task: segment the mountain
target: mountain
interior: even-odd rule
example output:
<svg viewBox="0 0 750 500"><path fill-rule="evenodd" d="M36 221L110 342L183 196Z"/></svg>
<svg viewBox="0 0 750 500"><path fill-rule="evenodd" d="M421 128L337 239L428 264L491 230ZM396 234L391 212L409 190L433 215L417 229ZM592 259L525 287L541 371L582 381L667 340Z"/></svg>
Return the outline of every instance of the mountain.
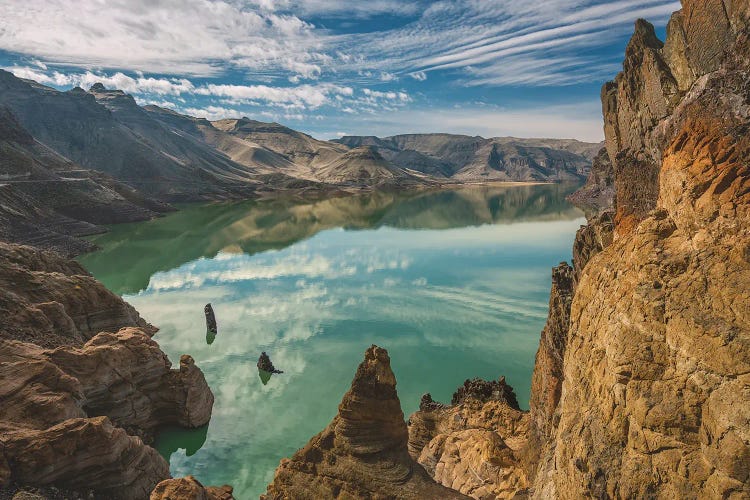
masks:
<svg viewBox="0 0 750 500"><path fill-rule="evenodd" d="M101 173L85 169L68 160L37 141L23 128L10 110L0 107L0 234L4 239L56 250L63 255L74 255L91 249L95 246L79 237L106 231L100 224L148 220L170 210L170 206L143 196L131 188Z"/></svg>
<svg viewBox="0 0 750 500"><path fill-rule="evenodd" d="M168 203L258 198L285 193L300 196L354 192L365 190L405 190L482 181L561 181L582 179L592 161L587 155L594 145L570 140L497 138L492 139L444 134L422 134L388 137L346 137L338 141L323 141L281 125L244 118L209 121L151 105L141 106L127 93L95 84L87 91L78 87L62 92L0 70L0 125L4 131L0 161L0 195L4 201L0 213L0 238L57 250L68 256L92 249L92 245L79 237L103 231L102 224L149 219L171 209Z"/></svg>
<svg viewBox="0 0 750 500"><path fill-rule="evenodd" d="M511 137L486 139L478 136L468 136L448 134L409 134L382 138L371 136L345 136L334 141L351 147L370 146L395 165L441 178L448 178L461 181L551 181L584 180L593 159L601 145L571 140L547 139L520 139Z"/></svg>

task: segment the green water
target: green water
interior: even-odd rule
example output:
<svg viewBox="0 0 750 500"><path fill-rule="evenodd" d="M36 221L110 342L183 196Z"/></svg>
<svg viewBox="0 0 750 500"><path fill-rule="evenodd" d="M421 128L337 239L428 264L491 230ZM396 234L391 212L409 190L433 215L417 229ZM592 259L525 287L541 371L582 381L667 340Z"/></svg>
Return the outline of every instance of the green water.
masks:
<svg viewBox="0 0 750 500"><path fill-rule="evenodd" d="M183 353L190 353L204 372L216 398L210 425L196 430L164 429L155 445L170 462L173 476L192 474L206 484L233 484L238 499L256 498L266 488L280 459L290 455L330 422L366 348L373 343L389 349L405 415L416 410L421 394L430 391L436 400L447 401L464 379L477 376L492 379L504 374L516 390L521 406L527 406L535 351L546 318L551 266L570 258L573 236L584 218L563 199L576 186L544 185L509 187L482 187L407 195L381 193L313 202L275 201L192 206L153 222L114 226L111 232L93 239L103 249L80 259L83 264L112 290L123 295L147 320L161 328L156 338L173 363ZM255 361L263 350L284 374L260 377ZM203 305L211 301L218 321L218 335L206 335Z"/></svg>

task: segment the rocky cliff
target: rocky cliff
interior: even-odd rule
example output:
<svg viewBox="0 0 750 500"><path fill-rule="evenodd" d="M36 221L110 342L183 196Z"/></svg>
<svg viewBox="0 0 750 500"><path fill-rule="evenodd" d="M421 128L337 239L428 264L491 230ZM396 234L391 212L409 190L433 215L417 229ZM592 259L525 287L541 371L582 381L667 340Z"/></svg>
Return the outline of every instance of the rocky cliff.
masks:
<svg viewBox="0 0 750 500"><path fill-rule="evenodd" d="M750 90L748 86L750 1L686 1L669 23L667 41L662 45L647 22L639 21L628 48L622 73L602 91L607 148L614 167L616 195L615 240L590 259L580 273L571 307L563 364L562 392L554 417L559 419L536 476L535 493L544 496L744 498L750 495L750 380L747 376L750 344L750 252L750 140Z"/></svg>
<svg viewBox="0 0 750 500"><path fill-rule="evenodd" d="M8 108L0 107L0 239L55 250L63 255L70 256L92 249L93 245L79 237L104 232L103 224L147 220L172 209L167 205L141 195L131 188L101 173L82 168L39 142L20 124L16 117Z"/></svg>
<svg viewBox="0 0 750 500"><path fill-rule="evenodd" d="M683 0L683 9L672 15L664 44L656 37L653 27L640 19L627 49L622 72L602 89L607 153L598 156L597 169L577 201L590 202L589 221L576 235L573 268L565 263L554 269L548 321L541 338L534 371L529 413L518 410L503 383L470 382L449 406L434 402L428 394L410 421L409 452L436 481L477 498L750 498L750 193L750 1Z"/></svg>
<svg viewBox="0 0 750 500"><path fill-rule="evenodd" d="M90 492L98 498L132 499L147 498L158 482L169 478L169 465L155 450L143 443L157 426L167 424L198 428L210 419L213 396L202 374L189 355L182 356L178 369L172 369L170 361L151 338L156 329L142 320L134 309L103 287L76 263L42 250L0 243L0 378L3 382L0 394L0 496L27 487L53 487L63 490L71 498Z"/></svg>
<svg viewBox="0 0 750 500"><path fill-rule="evenodd" d="M282 460L273 480L263 498L267 500L338 498L342 499L365 498L394 498L417 499L428 498L457 499L466 497L434 482L407 452L408 431L396 391L396 380L390 366L390 359L386 350L373 346L366 350L364 361L359 365L350 389L341 400L338 414L325 429L289 459Z"/></svg>

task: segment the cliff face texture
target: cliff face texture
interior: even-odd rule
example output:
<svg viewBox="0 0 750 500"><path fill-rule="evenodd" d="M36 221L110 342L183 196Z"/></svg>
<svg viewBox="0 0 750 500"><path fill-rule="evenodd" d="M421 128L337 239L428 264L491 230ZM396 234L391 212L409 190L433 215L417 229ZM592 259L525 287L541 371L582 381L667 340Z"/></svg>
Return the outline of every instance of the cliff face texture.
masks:
<svg viewBox="0 0 750 500"><path fill-rule="evenodd" d="M412 458L407 450L408 432L396 390L396 379L390 367L390 359L386 350L373 346L366 351L364 360L359 366L351 387L340 402L338 414L325 429L289 459L283 459L263 499L267 500L336 498L341 499L365 499L388 498L420 499L427 498L456 499L467 497L435 483Z"/></svg>
<svg viewBox="0 0 750 500"><path fill-rule="evenodd" d="M90 492L100 498L131 499L147 498L157 483L170 477L168 463L142 440L157 426L165 423L197 428L210 420L213 396L202 374L189 355L182 356L178 369L171 369L171 363L151 338L156 329L143 321L133 309L91 277L77 264L50 253L28 247L0 244L0 308L0 381L0 495L25 486L42 487L53 486L67 491Z"/></svg>
<svg viewBox="0 0 750 500"><path fill-rule="evenodd" d="M750 493L750 239L750 89L748 85L750 1L683 1L683 10L672 16L665 45L657 40L650 25L640 20L628 49L622 73L602 90L607 148L614 167L616 197L615 236L612 243L590 251L597 219L578 235L582 266L572 302L562 364L562 391L547 429L553 429L543 451L533 490L537 497L660 498L746 498ZM541 376L533 391L556 386L558 378ZM535 404L530 411L538 417L546 406Z"/></svg>

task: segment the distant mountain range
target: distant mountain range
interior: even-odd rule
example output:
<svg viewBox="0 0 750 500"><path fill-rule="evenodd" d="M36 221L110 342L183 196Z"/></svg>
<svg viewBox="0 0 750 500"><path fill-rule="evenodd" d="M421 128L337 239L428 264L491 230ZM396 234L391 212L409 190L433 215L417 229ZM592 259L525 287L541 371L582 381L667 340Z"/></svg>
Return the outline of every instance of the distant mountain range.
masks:
<svg viewBox="0 0 750 500"><path fill-rule="evenodd" d="M87 250L91 245L76 237L102 231L101 224L148 219L171 209L170 202L253 198L270 194L412 189L484 181L582 181L587 176L592 160L601 145L569 140L471 137L445 134L415 134L383 138L349 136L333 141L319 140L276 123L266 123L245 118L210 121L180 114L154 105L139 106L131 95L96 84L87 91L78 87L62 92L0 70L0 239L25 242L56 249L69 256Z"/></svg>

